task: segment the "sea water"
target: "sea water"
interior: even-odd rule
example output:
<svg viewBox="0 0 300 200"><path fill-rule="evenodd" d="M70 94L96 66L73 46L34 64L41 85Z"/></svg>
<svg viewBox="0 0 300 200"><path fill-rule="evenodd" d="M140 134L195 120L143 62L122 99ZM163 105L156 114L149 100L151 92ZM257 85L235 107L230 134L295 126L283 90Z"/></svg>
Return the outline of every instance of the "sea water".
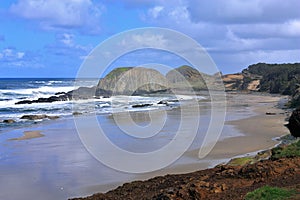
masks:
<svg viewBox="0 0 300 200"><path fill-rule="evenodd" d="M49 103L15 104L18 102L24 100L36 100L39 98L47 98L54 95L58 93L71 91L80 87L92 87L97 85L98 79L85 79L77 80L69 78L2 78L0 81L0 132L11 128L22 127L38 122L26 120L19 119L24 115L38 115L43 114L51 116L59 116L61 119L71 117L74 112L82 114L89 114L93 113L100 114L108 114L127 111L145 111L159 109L165 109L179 105L175 100L187 100L194 97L181 95L179 96L170 95L156 96L116 96L109 98L102 98L72 101L60 101ZM169 107L167 107L163 104L158 104L158 102L166 100L173 100L173 102L169 102ZM151 104L151 106L133 108L132 106L139 104ZM11 119L15 121L15 123L9 124L2 122L7 119ZM76 105L76 110L74 110L74 102ZM198 97L198 99L204 99L204 97Z"/></svg>

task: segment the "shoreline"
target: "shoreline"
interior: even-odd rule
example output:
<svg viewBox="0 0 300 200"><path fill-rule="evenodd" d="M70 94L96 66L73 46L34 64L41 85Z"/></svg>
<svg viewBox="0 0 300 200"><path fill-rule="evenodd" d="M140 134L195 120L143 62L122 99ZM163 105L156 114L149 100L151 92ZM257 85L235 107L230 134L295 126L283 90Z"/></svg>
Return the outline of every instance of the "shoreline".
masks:
<svg viewBox="0 0 300 200"><path fill-rule="evenodd" d="M204 158L201 163L189 163L175 166L156 172L152 172L143 176L139 176L139 178L126 183L126 184L138 181L147 181L147 180L167 175L182 175L200 170L206 170L211 169L221 164L228 163L231 159L250 156L250 155L254 155L265 150L268 150L280 144L282 142L274 139L288 134L288 130L283 126L286 116L287 115L283 109L278 107L278 103L287 96L274 96L263 94L264 95L250 94L228 94L229 100L229 111L241 105L248 105L251 114L241 119L225 121L227 125L231 125L235 129L239 130L243 135L225 138L218 142L210 153L206 156L208 160ZM184 155L195 159L198 155L198 150L192 150L185 153ZM110 184L115 188L120 187L120 184ZM233 99L239 103L233 107L234 102L230 101ZM277 113L273 115L267 115L266 112ZM103 192L108 192L113 190L106 190L110 187L107 187L105 191L99 190ZM247 126L250 124L254 124L257 126ZM246 99L240 102L240 98ZM92 188L96 189L97 185ZM263 126L260 128L256 128L259 126ZM234 98L239 97L238 99Z"/></svg>
<svg viewBox="0 0 300 200"><path fill-rule="evenodd" d="M131 186L130 185L135 185L138 181L141 184L150 182L150 183L157 179L166 179L171 178L174 176L182 177L189 176L190 173L195 174L204 171L214 170L220 166L229 166L229 161L235 158L243 158L255 156L255 155L266 150L270 150L275 147L281 144L283 135L284 136L290 133L283 125L288 114L289 113L278 107L278 103L285 97L283 96L278 97L264 96L263 100L256 102L250 106L254 113L254 115L241 119L228 121L225 123L233 126L245 135L241 136L226 138L218 142L214 148L209 154L208 156L213 157L218 160L224 159L222 152L226 147L231 146L231 151L225 152L226 156L231 156L227 161L219 163L213 166L208 166L202 165L199 170L199 164L198 166L198 170L189 171L186 167L191 167L191 163L184 166L178 166L174 168L182 167L184 172L178 173L168 173L166 174L153 176L149 179L142 179L135 181L129 182L112 190L110 190L104 193L97 194L83 198L78 199L92 199L98 196L104 199L107 197L114 196L114 191L116 191L116 196L122 196L123 194L118 191ZM197 155L198 151L194 150L186 153L193 157ZM236 153L236 149L239 149L239 153ZM272 113L272 115L266 114L268 113ZM226 189L220 188L224 191ZM260 126L262 128L256 128ZM252 145L246 145L250 143ZM250 99L251 102L253 99Z"/></svg>

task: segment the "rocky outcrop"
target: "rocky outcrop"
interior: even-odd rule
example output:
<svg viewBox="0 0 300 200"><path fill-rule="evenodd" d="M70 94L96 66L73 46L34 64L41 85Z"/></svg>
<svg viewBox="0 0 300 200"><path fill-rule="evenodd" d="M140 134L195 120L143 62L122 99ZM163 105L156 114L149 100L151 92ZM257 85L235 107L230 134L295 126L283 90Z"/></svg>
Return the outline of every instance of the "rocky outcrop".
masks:
<svg viewBox="0 0 300 200"><path fill-rule="evenodd" d="M289 107L294 108L299 107L300 105L300 91L299 84L295 85L298 87L294 92L291 97L289 104Z"/></svg>
<svg viewBox="0 0 300 200"><path fill-rule="evenodd" d="M12 119L6 119L2 121L3 123L10 124L17 122L16 121Z"/></svg>
<svg viewBox="0 0 300 200"><path fill-rule="evenodd" d="M49 119L57 119L60 117L58 116L50 116L46 115L42 114L44 115L24 115L19 119L34 120Z"/></svg>
<svg viewBox="0 0 300 200"><path fill-rule="evenodd" d="M295 137L300 137L300 108L297 109L293 111L291 116L290 117L288 123L289 121L289 123L285 125L289 130L292 136L293 135Z"/></svg>
<svg viewBox="0 0 300 200"><path fill-rule="evenodd" d="M109 92L113 95L133 95L153 93L162 92L168 91L169 87L169 83L167 79L159 72L157 70L140 67L133 68L129 67L124 68L118 68L113 70L102 79L98 83L97 87Z"/></svg>
<svg viewBox="0 0 300 200"><path fill-rule="evenodd" d="M35 100L24 100L14 103L17 104L23 104L42 103L50 103L60 101L66 101L84 99L91 99L93 98L102 96L107 97L111 96L111 92L104 90L100 88L92 87L81 87L77 89L67 92L60 92L55 94L55 95L48 98L39 98Z"/></svg>
<svg viewBox="0 0 300 200"><path fill-rule="evenodd" d="M265 185L280 187L289 187L298 188L300 186L299 182L300 176L299 167L300 169L300 159L298 156L293 158L283 158L276 160L266 160L260 161L254 164L250 164L243 166L238 166L220 165L214 168L186 174L168 175L154 178L144 181L135 181L131 183L127 183L119 187L104 194L100 193L86 198L75 198L78 200L105 200L128 199L136 200L145 199L160 199L169 200L173 199L184 200L207 199L215 200L224 199L231 199L242 200L248 192L252 191Z"/></svg>

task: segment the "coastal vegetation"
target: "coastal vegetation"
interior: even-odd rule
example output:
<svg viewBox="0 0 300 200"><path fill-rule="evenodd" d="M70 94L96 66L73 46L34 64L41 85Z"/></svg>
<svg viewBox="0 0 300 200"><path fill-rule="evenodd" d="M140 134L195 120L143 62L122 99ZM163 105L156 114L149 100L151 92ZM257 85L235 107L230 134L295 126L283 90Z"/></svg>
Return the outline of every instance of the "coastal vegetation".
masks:
<svg viewBox="0 0 300 200"><path fill-rule="evenodd" d="M276 64L256 63L258 64L251 65L246 69L241 72L245 74L249 73L253 75L261 76L260 85L260 92L267 92L272 94L276 94L291 95L295 92L298 86L297 84L300 83L300 63L288 64Z"/></svg>
<svg viewBox="0 0 300 200"><path fill-rule="evenodd" d="M279 146L272 149L272 152L271 159L275 160L273 159L285 158L300 157L300 140L292 144L285 146Z"/></svg>
<svg viewBox="0 0 300 200"><path fill-rule="evenodd" d="M257 189L252 192L247 193L246 197L245 195L245 200L284 200L289 198L293 195L297 193L296 192L295 190L290 190L282 188L268 186L264 186L262 187Z"/></svg>

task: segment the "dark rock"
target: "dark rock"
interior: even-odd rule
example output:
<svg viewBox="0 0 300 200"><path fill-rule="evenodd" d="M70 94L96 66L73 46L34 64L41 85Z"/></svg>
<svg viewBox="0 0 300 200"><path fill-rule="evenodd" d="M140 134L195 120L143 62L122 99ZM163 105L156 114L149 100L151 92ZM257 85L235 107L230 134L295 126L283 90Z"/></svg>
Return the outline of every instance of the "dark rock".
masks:
<svg viewBox="0 0 300 200"><path fill-rule="evenodd" d="M289 123L285 125L289 130L292 136L296 137L300 137L300 108L297 108L297 109L293 111L291 116L290 117L288 121L289 121Z"/></svg>
<svg viewBox="0 0 300 200"><path fill-rule="evenodd" d="M21 104L31 104L34 102L30 100L23 100L15 103L16 105Z"/></svg>
<svg viewBox="0 0 300 200"><path fill-rule="evenodd" d="M59 116L47 116L48 119L54 120L60 118Z"/></svg>
<svg viewBox="0 0 300 200"><path fill-rule="evenodd" d="M47 118L47 115L23 115L20 119L35 120L43 119Z"/></svg>
<svg viewBox="0 0 300 200"><path fill-rule="evenodd" d="M59 92L55 93L55 95L62 95L67 93L65 92Z"/></svg>
<svg viewBox="0 0 300 200"><path fill-rule="evenodd" d="M147 107L154 105L152 104L135 104L137 105L132 105L132 108L134 108Z"/></svg>
<svg viewBox="0 0 300 200"><path fill-rule="evenodd" d="M9 124L17 122L16 121L12 119L7 119L3 120L3 123L8 123Z"/></svg>
<svg viewBox="0 0 300 200"><path fill-rule="evenodd" d="M75 99L75 100L82 99L92 99L98 96L102 96L109 97L111 96L111 92L99 88L93 87L81 87L77 89L72 91L66 92L60 92L55 94L55 96L52 96L48 98L39 98L35 100L23 100L16 103L14 104L23 104L42 103L50 103L60 101L69 101Z"/></svg>
<svg viewBox="0 0 300 200"><path fill-rule="evenodd" d="M266 115L276 115L276 113L270 112L266 112Z"/></svg>
<svg viewBox="0 0 300 200"><path fill-rule="evenodd" d="M60 117L58 116L50 116L46 115L42 114L44 115L23 115L20 119L34 120L49 119L57 119Z"/></svg>
<svg viewBox="0 0 300 200"><path fill-rule="evenodd" d="M78 111L71 113L75 116L82 115L82 113L80 112L76 112Z"/></svg>
<svg viewBox="0 0 300 200"><path fill-rule="evenodd" d="M161 101L160 101L156 104L163 104L168 106L169 105L168 101L163 100Z"/></svg>

